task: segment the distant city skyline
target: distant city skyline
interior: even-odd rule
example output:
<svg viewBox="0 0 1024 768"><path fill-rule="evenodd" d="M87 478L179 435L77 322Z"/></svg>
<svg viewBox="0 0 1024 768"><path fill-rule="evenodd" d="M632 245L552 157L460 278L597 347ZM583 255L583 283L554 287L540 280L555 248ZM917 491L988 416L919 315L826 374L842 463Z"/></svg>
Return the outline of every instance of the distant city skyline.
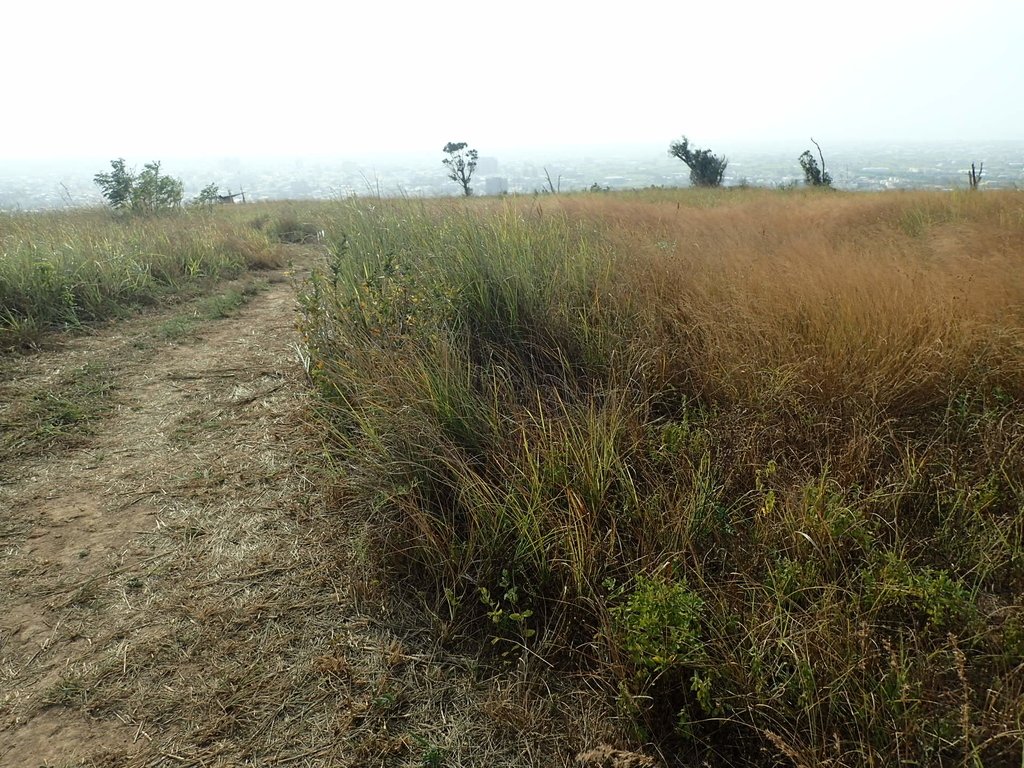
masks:
<svg viewBox="0 0 1024 768"><path fill-rule="evenodd" d="M160 6L118 0L60 1L54 4L17 3L5 9L6 39L0 53L8 111L0 126L0 160L126 156L151 158L318 154L436 153L448 141L466 141L488 153L624 144L660 146L684 134L701 147L770 141L803 142L812 135L827 145L862 139L878 141L1024 140L1024 48L1018 41L1024 25L1024 4L1016 0L910 0L828 4L799 0L762 4L733 0L697 5L637 0L613 14L578 0L524 0L513 7L462 1L323 5L309 0L294 0L285 7L191 0Z"/></svg>
<svg viewBox="0 0 1024 768"><path fill-rule="evenodd" d="M353 195L456 196L461 190L446 178L440 152L417 155L360 158L339 156L273 157L163 158L162 171L183 180L187 199L212 182L224 192L246 190L247 200L339 198ZM966 188L966 172L972 162L984 163L983 188L1024 188L1024 142L963 142L937 143L836 143L823 145L827 166L838 189L857 190ZM484 153L472 184L477 193L530 194L548 189L546 172L563 192L597 189L631 189L688 186L687 167L667 155L667 147L622 147L604 151L579 150L507 154ZM0 209L32 210L103 203L92 176L108 170L110 158L92 158L8 161L0 164ZM725 144L711 148L731 159L725 176L725 186L748 185L768 187L802 183L803 176L797 158L801 151L812 148L808 140L757 146ZM125 158L136 169L153 157Z"/></svg>

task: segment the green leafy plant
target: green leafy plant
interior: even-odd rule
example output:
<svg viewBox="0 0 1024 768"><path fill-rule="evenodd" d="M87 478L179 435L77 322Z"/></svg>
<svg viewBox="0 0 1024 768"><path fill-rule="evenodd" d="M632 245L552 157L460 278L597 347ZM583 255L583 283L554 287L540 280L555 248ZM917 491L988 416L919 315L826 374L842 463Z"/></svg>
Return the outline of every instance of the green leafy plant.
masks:
<svg viewBox="0 0 1024 768"><path fill-rule="evenodd" d="M832 177L825 169L825 163L822 151L820 146L812 137L811 140L817 148L821 162L820 166L809 150L804 151L799 158L799 162L804 173L805 178L805 182L808 186L819 187L831 187L832 183Z"/></svg>
<svg viewBox="0 0 1024 768"><path fill-rule="evenodd" d="M634 589L624 603L612 609L613 622L622 639L621 644L638 667L652 673L660 673L677 667L694 665L704 659L704 647L701 638L701 624L704 602L689 586L685 579L673 580L642 575L637 577Z"/></svg>
<svg viewBox="0 0 1024 768"><path fill-rule="evenodd" d="M708 149L701 149L691 148L687 137L683 136L680 140L671 142L668 154L679 159L689 168L691 185L699 187L719 187L722 183L728 162L727 158L717 156Z"/></svg>
<svg viewBox="0 0 1024 768"><path fill-rule="evenodd" d="M518 588L514 584L509 570L504 570L499 581L500 594L494 594L484 586L479 588L480 600L488 610L487 614L495 628L496 635L492 639L492 644L510 636L525 639L531 638L536 631L528 626L528 620L534 615L531 609L521 607L521 599Z"/></svg>
<svg viewBox="0 0 1024 768"><path fill-rule="evenodd" d="M120 158L111 161L111 173L99 173L94 176L94 183L100 187L101 193L111 207L116 210L127 209L131 207L133 191L136 177L133 171L127 169L124 158Z"/></svg>
<svg viewBox="0 0 1024 768"><path fill-rule="evenodd" d="M123 158L111 161L111 172L95 174L94 181L109 205L116 210L123 210L139 213L151 213L180 207L183 195L183 184L181 180L162 174L160 161L155 161L145 164L141 173L128 169Z"/></svg>
<svg viewBox="0 0 1024 768"><path fill-rule="evenodd" d="M929 567L917 568L896 553L890 551L879 557L873 567L868 569L863 576L866 597L874 606L890 610L894 616L915 615L922 619L926 627L936 630L963 630L972 626L977 614L974 597L966 585L947 570Z"/></svg>
<svg viewBox="0 0 1024 768"><path fill-rule="evenodd" d="M211 206L219 201L220 197L218 185L211 183L202 189L198 195L191 200L192 204L199 206Z"/></svg>

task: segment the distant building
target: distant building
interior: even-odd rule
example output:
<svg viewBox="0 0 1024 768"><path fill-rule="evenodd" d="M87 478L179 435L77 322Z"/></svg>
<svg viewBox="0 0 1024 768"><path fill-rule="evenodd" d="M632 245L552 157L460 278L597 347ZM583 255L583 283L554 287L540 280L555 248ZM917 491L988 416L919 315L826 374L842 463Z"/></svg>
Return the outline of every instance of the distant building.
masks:
<svg viewBox="0 0 1024 768"><path fill-rule="evenodd" d="M497 174L499 171L499 164L497 158L488 156L486 157L480 157L477 162L477 169L481 175L487 176Z"/></svg>
<svg viewBox="0 0 1024 768"><path fill-rule="evenodd" d="M508 193L508 180L504 177L490 176L485 179L485 194L489 196L496 196Z"/></svg>
<svg viewBox="0 0 1024 768"><path fill-rule="evenodd" d="M236 202L236 198L240 197L243 203L246 203L244 190L237 193L231 193L230 191L224 195L217 195L217 199L220 204L233 204Z"/></svg>

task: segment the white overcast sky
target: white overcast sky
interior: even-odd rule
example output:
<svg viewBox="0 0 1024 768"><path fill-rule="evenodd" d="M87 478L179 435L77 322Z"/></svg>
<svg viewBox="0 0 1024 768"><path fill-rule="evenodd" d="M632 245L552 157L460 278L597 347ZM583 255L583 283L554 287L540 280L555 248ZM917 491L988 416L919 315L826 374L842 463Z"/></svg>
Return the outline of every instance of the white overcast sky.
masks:
<svg viewBox="0 0 1024 768"><path fill-rule="evenodd" d="M6 0L0 14L0 72L4 105L0 120L0 157L47 158L87 156L156 158L211 155L436 152L449 140L466 140L486 154L502 149L647 143L665 145L684 133L701 147L732 142L875 140L1024 140L1024 0L891 0L742 2L519 0L515 2L358 0L265 2L105 0Z"/></svg>

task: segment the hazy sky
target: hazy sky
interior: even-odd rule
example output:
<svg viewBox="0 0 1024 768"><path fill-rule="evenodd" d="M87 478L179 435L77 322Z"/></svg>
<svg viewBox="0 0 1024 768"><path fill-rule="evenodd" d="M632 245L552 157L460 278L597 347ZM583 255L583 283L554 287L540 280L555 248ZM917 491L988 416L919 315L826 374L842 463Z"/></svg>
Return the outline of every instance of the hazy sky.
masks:
<svg viewBox="0 0 1024 768"><path fill-rule="evenodd" d="M520 0L516 2L395 0L318 2L82 0L47 2L7 1L0 17L0 59L4 109L0 121L0 157L124 156L138 160L193 155L436 152L449 140L467 140L486 154L512 148L629 143L664 145L684 133L700 147L792 138L802 149L810 135L827 144L851 140L1024 139L1024 0L911 0L695 2Z"/></svg>

